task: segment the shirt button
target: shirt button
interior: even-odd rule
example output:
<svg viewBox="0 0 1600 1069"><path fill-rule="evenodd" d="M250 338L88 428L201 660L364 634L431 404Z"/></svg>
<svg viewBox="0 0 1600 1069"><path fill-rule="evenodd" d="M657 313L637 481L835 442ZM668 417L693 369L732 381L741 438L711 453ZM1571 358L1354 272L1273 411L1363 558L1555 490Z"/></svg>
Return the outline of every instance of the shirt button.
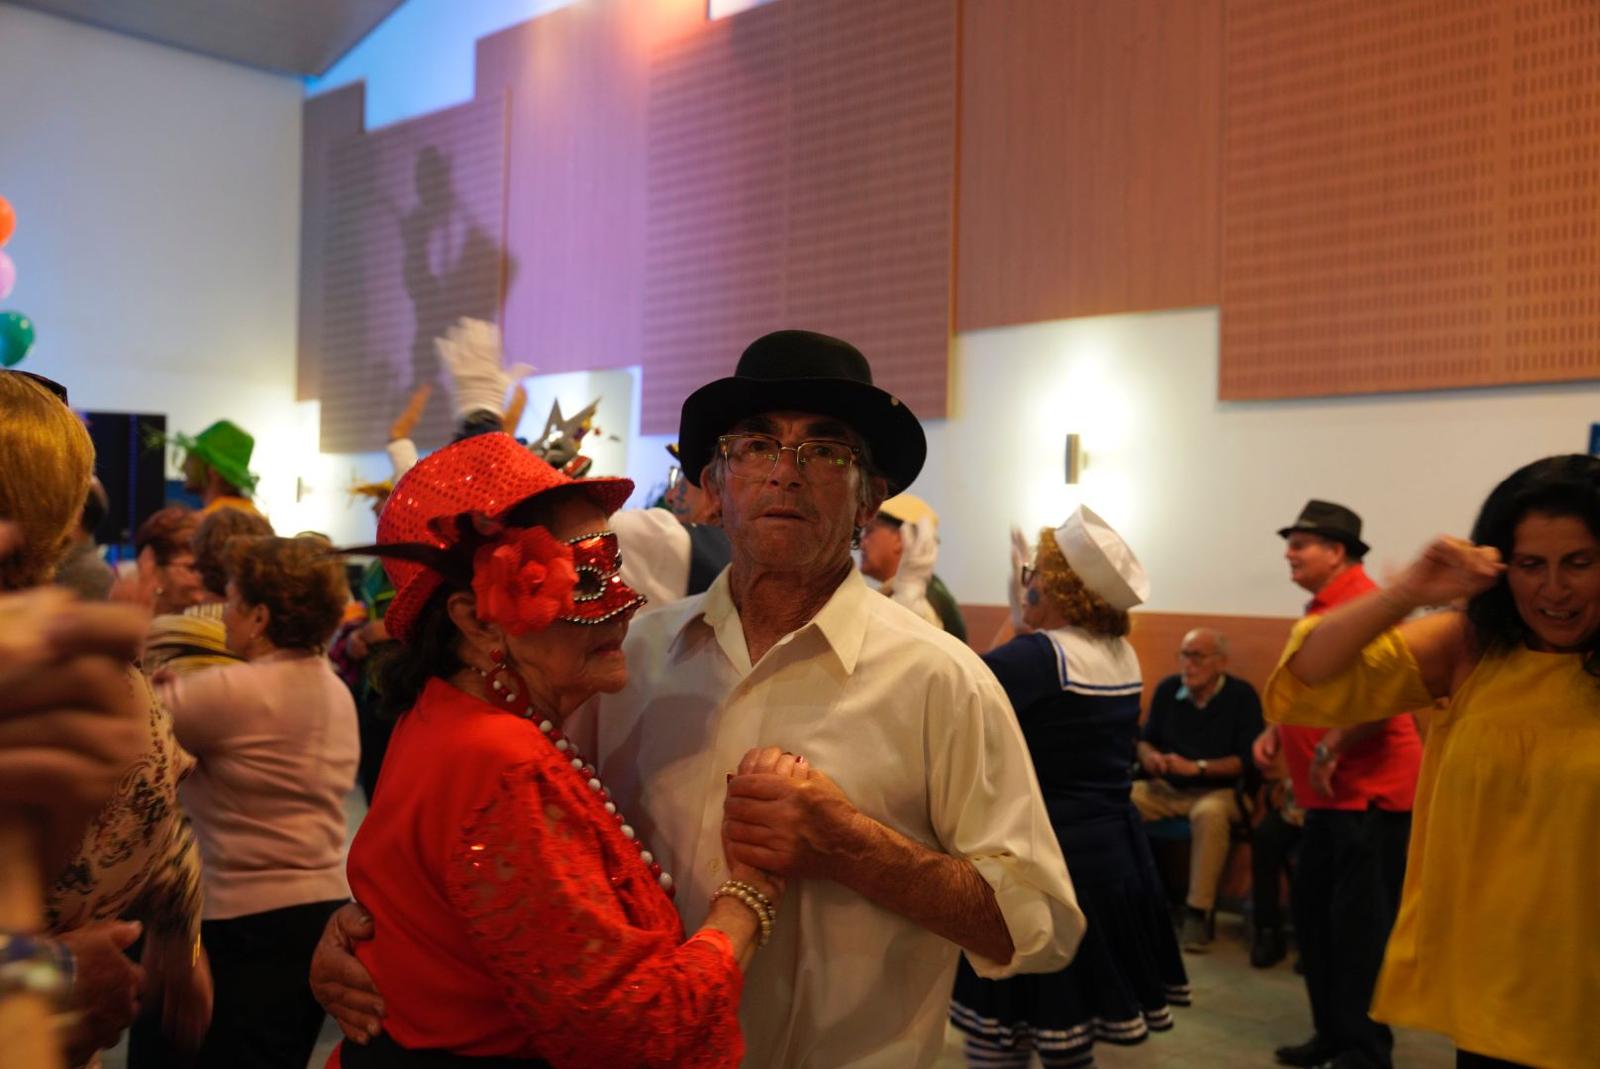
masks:
<svg viewBox="0 0 1600 1069"><path fill-rule="evenodd" d="M710 862L709 871L712 876L717 876L720 872L722 867L722 863L721 859L714 859Z"/></svg>

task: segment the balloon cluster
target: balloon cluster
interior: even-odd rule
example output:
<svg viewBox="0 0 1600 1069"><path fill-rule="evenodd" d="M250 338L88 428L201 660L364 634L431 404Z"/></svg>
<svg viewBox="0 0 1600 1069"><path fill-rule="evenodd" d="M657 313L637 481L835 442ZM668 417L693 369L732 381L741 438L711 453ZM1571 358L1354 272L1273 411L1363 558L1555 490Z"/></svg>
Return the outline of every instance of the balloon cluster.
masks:
<svg viewBox="0 0 1600 1069"><path fill-rule="evenodd" d="M0 312L0 367L14 366L25 357L33 344L35 332L31 319L19 311ZM3 248L15 230L16 219L14 210L7 199L0 195L0 300L4 300L11 292L16 282L16 266Z"/></svg>

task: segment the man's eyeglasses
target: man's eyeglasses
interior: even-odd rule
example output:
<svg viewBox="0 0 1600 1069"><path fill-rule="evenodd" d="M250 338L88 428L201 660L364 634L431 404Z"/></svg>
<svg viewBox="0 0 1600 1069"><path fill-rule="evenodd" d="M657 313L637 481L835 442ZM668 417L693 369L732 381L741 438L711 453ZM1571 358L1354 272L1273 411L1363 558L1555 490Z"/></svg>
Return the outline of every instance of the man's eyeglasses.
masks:
<svg viewBox="0 0 1600 1069"><path fill-rule="evenodd" d="M841 479L860 456L861 450L844 442L829 440L809 440L789 447L769 436L757 434L731 434L718 437L718 443L732 477L750 480L764 479L774 471L782 452L794 451L796 467L809 478L821 482Z"/></svg>
<svg viewBox="0 0 1600 1069"><path fill-rule="evenodd" d="M1038 574L1037 570L1032 564L1025 564L1020 567L1019 578L1021 586L1025 588L1029 586L1033 577Z"/></svg>
<svg viewBox="0 0 1600 1069"><path fill-rule="evenodd" d="M1177 655L1177 659L1181 662L1187 662L1196 663L1210 659L1214 654L1203 651L1191 650L1180 650Z"/></svg>

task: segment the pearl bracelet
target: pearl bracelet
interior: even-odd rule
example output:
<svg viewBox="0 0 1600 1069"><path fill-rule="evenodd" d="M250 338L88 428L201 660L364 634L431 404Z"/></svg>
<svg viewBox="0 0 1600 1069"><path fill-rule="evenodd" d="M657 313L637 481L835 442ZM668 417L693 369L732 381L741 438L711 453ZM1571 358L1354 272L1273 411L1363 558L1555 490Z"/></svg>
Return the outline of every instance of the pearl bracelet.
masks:
<svg viewBox="0 0 1600 1069"><path fill-rule="evenodd" d="M773 930L773 914L770 901L758 891L739 881L730 880L721 885L712 895L713 903L719 898L727 897L738 900L754 913L758 921L760 932L757 945L761 949L767 945Z"/></svg>
<svg viewBox="0 0 1600 1069"><path fill-rule="evenodd" d="M754 896L770 915L775 915L775 906L769 897L753 885L743 881L731 879L725 882L723 886L743 890Z"/></svg>

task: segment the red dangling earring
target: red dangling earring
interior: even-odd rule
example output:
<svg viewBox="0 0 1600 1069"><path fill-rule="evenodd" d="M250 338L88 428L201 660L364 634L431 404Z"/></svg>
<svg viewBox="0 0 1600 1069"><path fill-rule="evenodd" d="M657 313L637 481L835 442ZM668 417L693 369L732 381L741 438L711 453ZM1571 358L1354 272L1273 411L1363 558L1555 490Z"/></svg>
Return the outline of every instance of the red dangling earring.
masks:
<svg viewBox="0 0 1600 1069"><path fill-rule="evenodd" d="M511 707L516 707L521 697L518 689L520 685L515 674L505 662L504 650L494 649L489 652L494 666L487 672L480 672L488 683L493 694L501 703Z"/></svg>

